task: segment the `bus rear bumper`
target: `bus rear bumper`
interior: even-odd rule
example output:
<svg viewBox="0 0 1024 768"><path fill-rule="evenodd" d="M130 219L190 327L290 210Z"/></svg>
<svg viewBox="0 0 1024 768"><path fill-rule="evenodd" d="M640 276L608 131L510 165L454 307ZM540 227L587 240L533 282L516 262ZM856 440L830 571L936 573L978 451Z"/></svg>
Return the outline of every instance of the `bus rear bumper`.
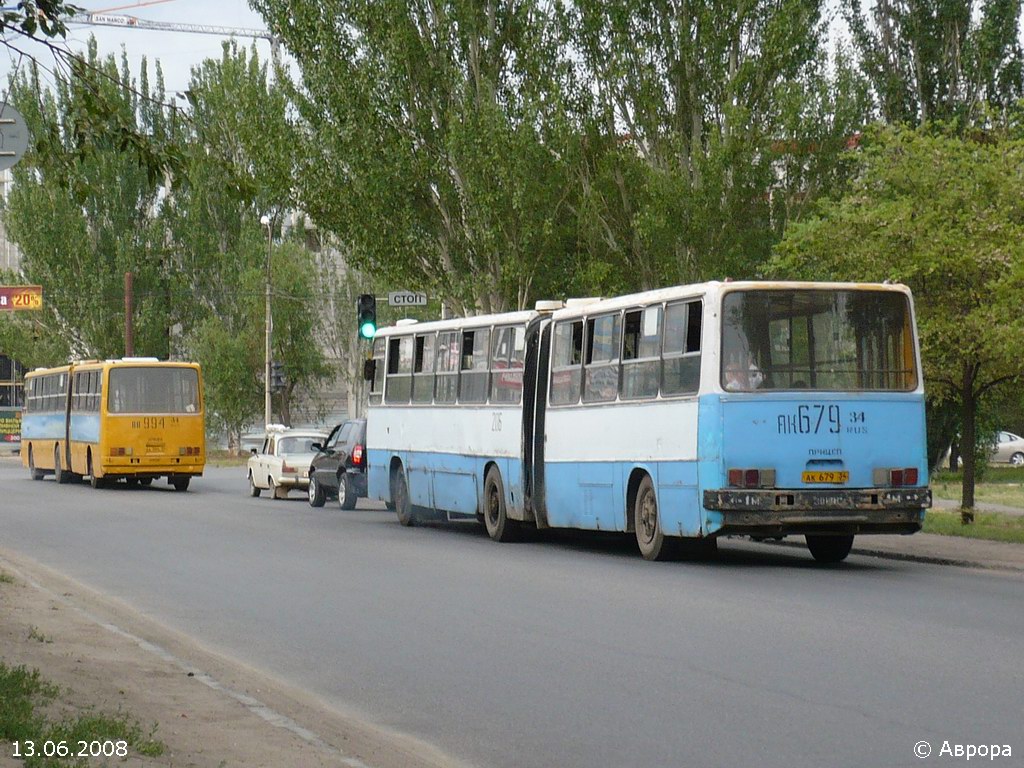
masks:
<svg viewBox="0 0 1024 768"><path fill-rule="evenodd" d="M791 534L841 533L850 534L887 533L912 533L921 529L925 510L931 506L931 491L927 489L906 489L881 488L875 489L805 491L801 490L710 490L704 492L704 507L721 514L720 534L732 533L773 536Z"/></svg>

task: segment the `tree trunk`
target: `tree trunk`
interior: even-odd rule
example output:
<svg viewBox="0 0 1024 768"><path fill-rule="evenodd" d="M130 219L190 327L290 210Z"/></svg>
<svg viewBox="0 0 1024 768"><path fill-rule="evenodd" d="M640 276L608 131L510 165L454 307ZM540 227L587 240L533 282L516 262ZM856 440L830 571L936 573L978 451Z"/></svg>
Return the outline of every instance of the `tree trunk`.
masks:
<svg viewBox="0 0 1024 768"><path fill-rule="evenodd" d="M963 525L974 522L976 454L976 402L974 388L976 369L973 364L964 364L961 398L962 408L961 415L962 435L960 443L963 463L961 513Z"/></svg>

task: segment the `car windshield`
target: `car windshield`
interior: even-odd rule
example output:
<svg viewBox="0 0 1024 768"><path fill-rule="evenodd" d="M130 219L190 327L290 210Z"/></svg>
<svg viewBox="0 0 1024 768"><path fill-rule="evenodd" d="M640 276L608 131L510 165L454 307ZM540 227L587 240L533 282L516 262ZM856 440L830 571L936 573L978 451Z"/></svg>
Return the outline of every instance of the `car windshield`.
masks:
<svg viewBox="0 0 1024 768"><path fill-rule="evenodd" d="M917 386L914 340L911 328L909 300L901 292L874 290L755 290L731 292L724 297L722 328L722 386L728 391L747 391L769 389L801 389L843 391L911 391Z"/></svg>
<svg viewBox="0 0 1024 768"><path fill-rule="evenodd" d="M278 442L278 454L297 453L314 453L313 443L322 443L324 439L322 436L291 436L281 438Z"/></svg>

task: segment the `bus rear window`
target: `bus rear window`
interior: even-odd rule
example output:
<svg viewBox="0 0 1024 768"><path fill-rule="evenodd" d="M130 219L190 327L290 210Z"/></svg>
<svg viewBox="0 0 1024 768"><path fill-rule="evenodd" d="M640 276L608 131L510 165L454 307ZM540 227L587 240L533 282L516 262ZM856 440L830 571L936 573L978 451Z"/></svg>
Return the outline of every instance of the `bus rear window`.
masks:
<svg viewBox="0 0 1024 768"><path fill-rule="evenodd" d="M108 412L115 413L199 413L199 388L197 371L192 368L161 367L157 368L139 367L111 368L109 375L108 390Z"/></svg>
<svg viewBox="0 0 1024 768"><path fill-rule="evenodd" d="M763 290L729 292L723 299L721 384L726 391L750 391L758 389L849 391L911 391L918 385L908 297L903 294L889 291Z"/></svg>

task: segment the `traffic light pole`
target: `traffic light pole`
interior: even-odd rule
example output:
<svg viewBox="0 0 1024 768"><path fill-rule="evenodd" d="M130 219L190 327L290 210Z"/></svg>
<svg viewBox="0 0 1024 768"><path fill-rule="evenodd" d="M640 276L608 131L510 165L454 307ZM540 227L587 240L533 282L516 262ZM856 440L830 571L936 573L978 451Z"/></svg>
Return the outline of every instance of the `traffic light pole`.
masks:
<svg viewBox="0 0 1024 768"><path fill-rule="evenodd" d="M264 216L260 221L267 226L268 234L268 250L266 262L265 297L265 392L265 427L271 423L271 357L272 353L271 340L272 319L271 306L271 267L272 245L272 223L268 216Z"/></svg>

